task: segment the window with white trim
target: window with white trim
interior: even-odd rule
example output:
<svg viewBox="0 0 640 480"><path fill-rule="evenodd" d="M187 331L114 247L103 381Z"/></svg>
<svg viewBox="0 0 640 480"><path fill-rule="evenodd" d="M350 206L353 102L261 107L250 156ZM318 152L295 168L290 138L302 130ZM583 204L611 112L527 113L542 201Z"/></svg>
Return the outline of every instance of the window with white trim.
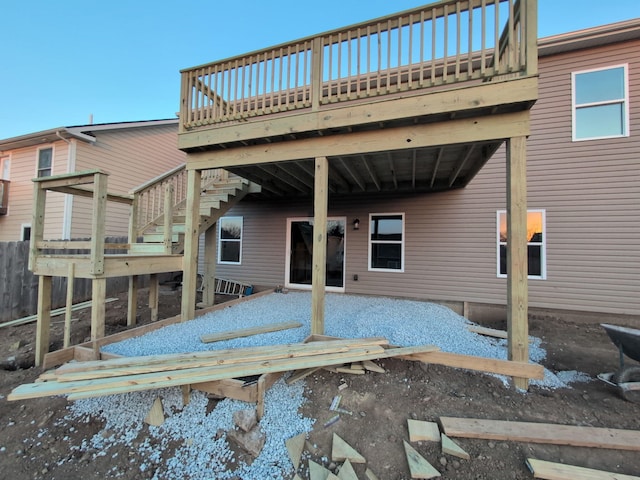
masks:
<svg viewBox="0 0 640 480"><path fill-rule="evenodd" d="M398 213L396 214L370 214L369 229L369 270L397 272L404 272L404 213Z"/></svg>
<svg viewBox="0 0 640 480"><path fill-rule="evenodd" d="M42 148L38 150L38 159L37 176L38 178L43 177L51 176L52 172L53 148L49 147L50 148Z"/></svg>
<svg viewBox="0 0 640 480"><path fill-rule="evenodd" d="M29 224L22 224L21 227L21 241L29 241L31 237L31 225Z"/></svg>
<svg viewBox="0 0 640 480"><path fill-rule="evenodd" d="M627 64L616 66L572 73L572 94L573 141L621 137L629 136L628 87L628 81Z"/></svg>
<svg viewBox="0 0 640 480"><path fill-rule="evenodd" d="M10 180L10 157L8 156L4 156L0 157L0 180Z"/></svg>
<svg viewBox="0 0 640 480"><path fill-rule="evenodd" d="M240 216L232 217L221 217L218 222L219 226L218 235L218 263L223 264L241 264L242 246L243 222L243 217Z"/></svg>
<svg viewBox="0 0 640 480"><path fill-rule="evenodd" d="M527 245L528 267L528 278L533 279L546 279L546 219L545 210L527 210ZM507 278L507 215L505 210L497 211L497 273L498 277Z"/></svg>

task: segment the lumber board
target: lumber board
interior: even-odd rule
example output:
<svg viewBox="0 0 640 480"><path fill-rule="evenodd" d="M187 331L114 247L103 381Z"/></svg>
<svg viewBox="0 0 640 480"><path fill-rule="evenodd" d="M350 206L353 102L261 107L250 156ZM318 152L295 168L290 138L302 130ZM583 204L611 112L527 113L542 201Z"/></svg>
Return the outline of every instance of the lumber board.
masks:
<svg viewBox="0 0 640 480"><path fill-rule="evenodd" d="M540 365L530 363L488 358L436 351L422 354L415 354L408 357L404 357L404 359L411 360L476 371L499 374L524 378L539 379L544 379L544 368Z"/></svg>
<svg viewBox="0 0 640 480"><path fill-rule="evenodd" d="M200 336L203 343L210 343L249 336L302 327L303 323L291 321L293 322L283 322L270 324L258 327L254 327L204 335Z"/></svg>
<svg viewBox="0 0 640 480"><path fill-rule="evenodd" d="M368 347L356 348L344 353L306 357L242 363L212 367L186 369L175 372L163 372L121 376L115 378L80 380L65 382L42 382L22 385L14 389L6 399L17 400L56 395L67 395L70 400L137 391L205 382L222 379L307 368L330 365L344 361L359 361L368 359L385 358L433 350L434 346L422 346L385 349L377 345Z"/></svg>
<svg viewBox="0 0 640 480"><path fill-rule="evenodd" d="M298 370L291 375L286 380L287 385L290 385L308 376L321 369L323 367L315 367L302 370Z"/></svg>
<svg viewBox="0 0 640 480"><path fill-rule="evenodd" d="M407 442L403 440L407 460L411 474L411 478L416 479L429 479L439 477L441 476L439 472Z"/></svg>
<svg viewBox="0 0 640 480"><path fill-rule="evenodd" d="M231 398L249 403L257 403L257 388L254 386L246 387L243 381L235 379L222 379L213 381L197 383L192 385L194 389L218 396Z"/></svg>
<svg viewBox="0 0 640 480"><path fill-rule="evenodd" d="M386 373L385 369L374 362L369 360L365 361L363 361L362 364L365 369L366 370L378 373Z"/></svg>
<svg viewBox="0 0 640 480"><path fill-rule="evenodd" d="M187 363L191 366L195 366L193 362L209 360L215 360L222 364L228 364L251 359L255 360L277 358L293 358L302 352L306 355L311 355L315 352L322 353L334 353L347 351L351 347L355 347L379 345L384 345L389 342L380 336L363 339L348 339L332 342L315 342L311 344L302 343L255 347L206 351L181 354L166 354L136 357L121 357L110 360L99 360L80 363L70 363L62 366L55 370L57 375L61 375L76 372L83 372L95 370L105 370L121 368L133 368L139 366L146 366Z"/></svg>
<svg viewBox="0 0 640 480"><path fill-rule="evenodd" d="M526 461L528 467L533 474L535 478L550 480L640 480L639 476L627 475L582 467L528 458Z"/></svg>
<svg viewBox="0 0 640 480"><path fill-rule="evenodd" d="M477 325L467 325L467 329L472 332L478 334L497 338L508 339L508 332L501 330L484 327Z"/></svg>
<svg viewBox="0 0 640 480"><path fill-rule="evenodd" d="M353 463L366 463L366 459L342 438L334 432L332 443L332 452L331 457L333 461L343 461L348 460Z"/></svg>
<svg viewBox="0 0 640 480"><path fill-rule="evenodd" d="M472 419L448 417L440 417L440 421L446 435L451 437L474 438L493 440L501 440L551 444L636 451L640 451L640 431L595 427L589 427L565 425L542 423Z"/></svg>
<svg viewBox="0 0 640 480"><path fill-rule="evenodd" d="M437 423L411 419L407 420L410 442L427 441L437 442L440 441L440 432Z"/></svg>

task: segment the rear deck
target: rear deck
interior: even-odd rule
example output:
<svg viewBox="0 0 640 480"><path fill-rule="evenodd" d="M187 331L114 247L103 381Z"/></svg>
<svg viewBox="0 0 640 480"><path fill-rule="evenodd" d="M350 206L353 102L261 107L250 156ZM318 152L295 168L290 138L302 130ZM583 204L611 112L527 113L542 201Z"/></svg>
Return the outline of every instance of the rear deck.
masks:
<svg viewBox="0 0 640 480"><path fill-rule="evenodd" d="M191 193L200 190L200 171L211 168L223 168L262 186L261 195L276 197L308 197L313 199L315 233L313 251L313 334L323 334L327 207L330 196L395 192L433 192L465 187L497 149L506 141L508 157L507 190L508 194L509 268L508 292L510 357L515 360L527 360L526 137L529 133L529 110L537 98L537 0L444 0L434 4L182 71L179 147L187 153L188 188ZM182 318L194 317L198 237L188 234L185 243L185 267ZM198 196L187 197L188 211L198 211ZM186 219L188 233L197 222L195 213Z"/></svg>

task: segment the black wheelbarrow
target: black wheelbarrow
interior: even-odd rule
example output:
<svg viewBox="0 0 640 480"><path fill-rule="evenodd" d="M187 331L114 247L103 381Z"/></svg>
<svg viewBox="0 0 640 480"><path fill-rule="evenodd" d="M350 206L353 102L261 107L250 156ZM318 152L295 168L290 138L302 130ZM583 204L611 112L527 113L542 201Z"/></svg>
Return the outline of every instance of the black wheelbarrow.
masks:
<svg viewBox="0 0 640 480"><path fill-rule="evenodd" d="M617 372L598 374L599 379L617 388L624 399L633 402L640 402L640 365L636 364L629 365L625 365L625 356L626 356L640 363L640 330L631 328L606 324L601 324L612 341L619 351L619 369Z"/></svg>

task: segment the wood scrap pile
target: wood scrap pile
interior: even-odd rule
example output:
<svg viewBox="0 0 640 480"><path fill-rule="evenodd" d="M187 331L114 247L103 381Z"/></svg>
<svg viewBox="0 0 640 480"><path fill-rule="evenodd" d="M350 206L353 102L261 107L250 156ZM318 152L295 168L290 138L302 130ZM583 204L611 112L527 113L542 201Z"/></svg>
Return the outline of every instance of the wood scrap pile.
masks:
<svg viewBox="0 0 640 480"><path fill-rule="evenodd" d="M250 348L140 357L129 357L97 361L68 363L51 372L43 374L35 383L22 385L14 389L8 397L9 401L59 395L66 395L70 400L176 386L191 385L218 380L294 370L306 370L333 365L385 358L413 355L436 351L437 347L425 346L390 348L388 340L382 338L348 339Z"/></svg>

